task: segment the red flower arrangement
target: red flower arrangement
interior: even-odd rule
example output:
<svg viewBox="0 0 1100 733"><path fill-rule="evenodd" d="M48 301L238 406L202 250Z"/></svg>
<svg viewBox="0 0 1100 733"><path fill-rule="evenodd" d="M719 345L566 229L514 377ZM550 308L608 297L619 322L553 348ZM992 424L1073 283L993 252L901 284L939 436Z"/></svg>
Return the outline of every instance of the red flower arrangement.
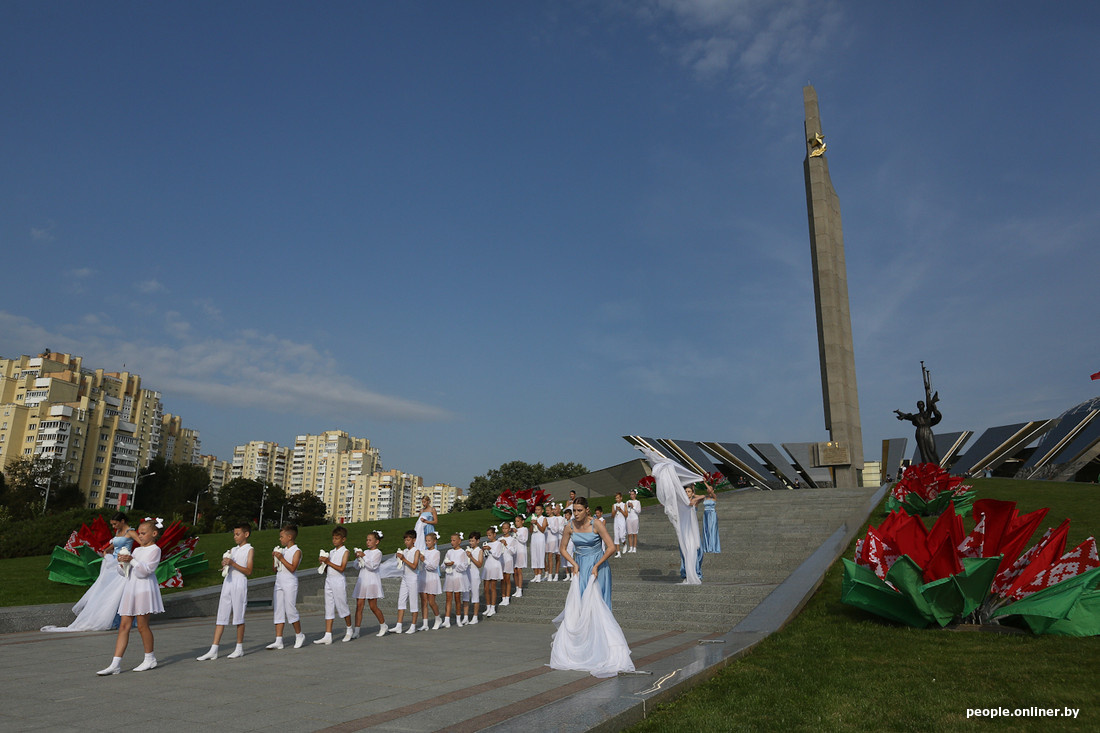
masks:
<svg viewBox="0 0 1100 733"><path fill-rule="evenodd" d="M909 466L891 491L886 503L886 508L889 513L897 509L903 509L911 515L934 516L941 515L950 503L954 503L955 512L964 515L968 514L975 497L972 487L963 483L963 477L953 476L935 463L922 463Z"/></svg>
<svg viewBox="0 0 1100 733"><path fill-rule="evenodd" d="M895 509L878 527L871 527L857 545L854 561L846 559L841 601L893 620L923 628L934 623L941 626L961 619L990 624L1005 616L1020 616L1035 633L1100 635L1100 560L1095 539L1090 537L1069 553L1063 554L1069 521L1047 531L1029 551L1022 551L1048 510L1042 509L1019 516L1014 502L987 499L974 502L975 528L964 535L963 521L950 504L928 531L920 518Z"/></svg>
<svg viewBox="0 0 1100 733"><path fill-rule="evenodd" d="M525 517L532 513L535 506L547 504L552 498L547 492L541 489L528 489L521 490L505 490L497 498L491 511L500 520L511 521L517 516L521 515Z"/></svg>

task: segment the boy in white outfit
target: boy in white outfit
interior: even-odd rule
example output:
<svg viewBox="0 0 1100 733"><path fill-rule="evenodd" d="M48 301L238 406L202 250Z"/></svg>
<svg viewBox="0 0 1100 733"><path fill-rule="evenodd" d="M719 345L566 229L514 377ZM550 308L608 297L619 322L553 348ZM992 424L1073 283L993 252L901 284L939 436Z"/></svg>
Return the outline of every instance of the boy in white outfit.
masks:
<svg viewBox="0 0 1100 733"><path fill-rule="evenodd" d="M419 611L419 575L418 571L422 558L420 551L415 547L416 535L415 530L409 530L404 533L405 549L396 553L395 557L403 566L403 574L399 592L397 624L391 631L398 634L402 633L402 627L405 611L409 609L412 613L412 621L409 627L404 633L409 634L415 633L417 618Z"/></svg>
<svg viewBox="0 0 1100 733"><path fill-rule="evenodd" d="M280 530L279 537L281 546L274 549L272 554L276 575L273 597L273 608L276 640L265 648L270 649L283 649L283 632L285 623L291 623L296 633L294 647L301 648L306 638L301 630L300 617L296 607L298 588L298 579L295 574L301 561L301 551L295 543L298 532L297 525L286 525Z"/></svg>
<svg viewBox="0 0 1100 733"><path fill-rule="evenodd" d="M332 534L333 550L320 558L320 563L325 569L324 599L325 603L325 622L326 632L323 637L314 641L315 644L329 645L333 642L332 633L334 621L338 614L346 623L346 632L342 642L352 641L354 629L347 599L346 580L344 574L350 555L346 547L347 529L337 525Z"/></svg>
<svg viewBox="0 0 1100 733"><path fill-rule="evenodd" d="M251 530L250 524L242 523L233 528L233 535L236 546L226 553L222 560L224 579L218 606L215 630L212 645L206 653L196 658L200 661L215 660L218 655L218 649L225 626L231 623L237 626L236 636L237 642L234 651L229 654L228 658L238 658L244 655L243 645L245 628L245 620L244 616L247 603L247 579L253 571L253 548L248 542Z"/></svg>

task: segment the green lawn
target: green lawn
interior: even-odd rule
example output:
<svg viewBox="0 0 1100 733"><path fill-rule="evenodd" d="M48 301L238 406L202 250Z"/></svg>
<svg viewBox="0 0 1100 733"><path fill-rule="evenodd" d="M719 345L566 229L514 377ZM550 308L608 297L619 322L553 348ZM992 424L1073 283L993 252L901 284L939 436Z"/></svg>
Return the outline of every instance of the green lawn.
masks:
<svg viewBox="0 0 1100 733"><path fill-rule="evenodd" d="M710 680L694 688L673 703L662 705L633 731L728 730L884 731L980 729L1015 730L1096 730L1100 724L1100 639L913 629L899 626L839 603L842 566L838 561L828 572L822 586L795 620ZM991 479L971 481L981 498L1016 500L1022 512L1046 506L1051 509L1034 538L1066 517L1072 518L1068 549L1100 529L1100 488L1090 485ZM1033 707L1082 709L1076 721L1054 718L967 719L967 708L1020 708ZM870 519L877 525L883 517L878 512Z"/></svg>
<svg viewBox="0 0 1100 733"><path fill-rule="evenodd" d="M83 594L86 588L47 581L48 555L0 560L0 606L14 606L69 602L75 603ZM404 546L402 538L404 531L413 527L414 519L403 518L370 522L345 524L349 534L347 544L349 548L364 547L368 531L379 530L384 534L380 549L386 555ZM201 535L197 550L205 553L209 566L206 571L186 577L184 590L217 585L222 582L220 567L222 553L233 546L232 532ZM442 514L436 528L442 534L441 544L448 547L451 532L460 531L467 535L476 529L484 536L486 528L499 522L488 510ZM303 568L316 567L319 549L331 549L331 534L334 524L300 528L298 543L303 552ZM278 527L253 532L250 541L255 549L254 573L252 577L262 577L274 573L269 558L271 550L278 544ZM592 498L592 506L600 504L609 509L614 498ZM163 590L166 595L179 590ZM642 503L651 503L656 500L649 499Z"/></svg>

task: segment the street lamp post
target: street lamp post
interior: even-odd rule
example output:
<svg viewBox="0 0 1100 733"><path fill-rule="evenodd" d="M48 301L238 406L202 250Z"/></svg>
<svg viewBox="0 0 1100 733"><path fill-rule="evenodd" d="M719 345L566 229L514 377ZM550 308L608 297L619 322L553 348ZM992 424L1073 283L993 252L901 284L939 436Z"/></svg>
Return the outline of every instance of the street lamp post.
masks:
<svg viewBox="0 0 1100 733"><path fill-rule="evenodd" d="M43 505L43 514L45 514L47 508L49 495L52 485L53 472L52 467L48 478ZM72 461L64 463L63 467L66 472L71 469Z"/></svg>
<svg viewBox="0 0 1100 733"><path fill-rule="evenodd" d="M262 490L260 510L259 519L258 524L257 531L262 530L263 515L264 501L266 497L266 486L264 486Z"/></svg>
<svg viewBox="0 0 1100 733"><path fill-rule="evenodd" d="M136 506L136 493L139 482L142 478L146 478L157 475L155 471L142 476L138 476L135 480L135 484L132 492L129 498L129 507L132 511Z"/></svg>
<svg viewBox="0 0 1100 733"><path fill-rule="evenodd" d="M197 523L198 504L200 496L205 493L209 489L203 489L198 492L194 501L194 513L192 525L192 529Z"/></svg>

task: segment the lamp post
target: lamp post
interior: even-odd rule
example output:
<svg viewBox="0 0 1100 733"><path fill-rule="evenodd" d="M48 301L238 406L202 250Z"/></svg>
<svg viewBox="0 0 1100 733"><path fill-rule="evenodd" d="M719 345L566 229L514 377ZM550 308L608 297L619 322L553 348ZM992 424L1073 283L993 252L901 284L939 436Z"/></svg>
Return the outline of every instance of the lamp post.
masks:
<svg viewBox="0 0 1100 733"><path fill-rule="evenodd" d="M146 478L157 475L155 471L142 476L138 476L135 480L135 484L132 492L129 498L129 507L132 511L136 506L136 493L139 483L142 478Z"/></svg>
<svg viewBox="0 0 1100 733"><path fill-rule="evenodd" d="M201 490L196 494L196 499L192 502L194 505L194 513L192 525L192 530L197 523L198 501L202 494L206 493L209 488Z"/></svg>
<svg viewBox="0 0 1100 733"><path fill-rule="evenodd" d="M260 509L257 531L262 530L263 515L264 501L266 497L266 484L262 489Z"/></svg>
<svg viewBox="0 0 1100 733"><path fill-rule="evenodd" d="M52 465L48 478L43 504L43 514L45 514L47 509L49 494L52 486L53 470L53 466ZM72 464L71 460L63 465L64 470L67 471L71 469Z"/></svg>

